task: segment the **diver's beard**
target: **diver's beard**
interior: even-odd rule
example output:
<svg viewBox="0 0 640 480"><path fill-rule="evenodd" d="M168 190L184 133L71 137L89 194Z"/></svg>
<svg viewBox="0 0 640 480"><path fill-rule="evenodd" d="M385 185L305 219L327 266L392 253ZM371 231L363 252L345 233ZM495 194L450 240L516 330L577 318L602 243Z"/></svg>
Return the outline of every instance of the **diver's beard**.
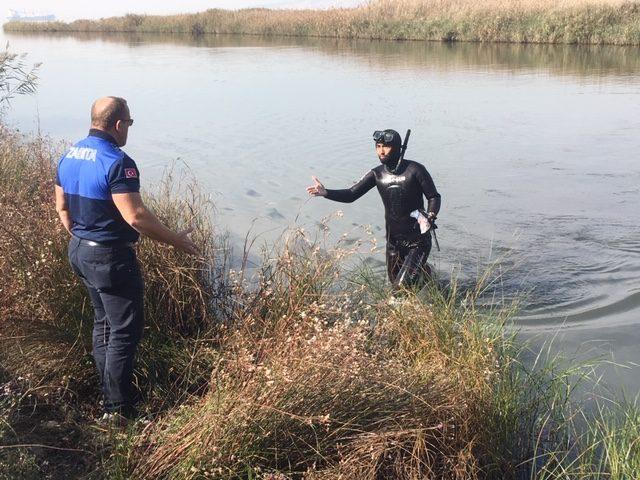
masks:
<svg viewBox="0 0 640 480"><path fill-rule="evenodd" d="M390 155L383 156L379 156L379 159L382 164L388 169L392 171L396 168L398 164L399 157L398 155L388 154Z"/></svg>

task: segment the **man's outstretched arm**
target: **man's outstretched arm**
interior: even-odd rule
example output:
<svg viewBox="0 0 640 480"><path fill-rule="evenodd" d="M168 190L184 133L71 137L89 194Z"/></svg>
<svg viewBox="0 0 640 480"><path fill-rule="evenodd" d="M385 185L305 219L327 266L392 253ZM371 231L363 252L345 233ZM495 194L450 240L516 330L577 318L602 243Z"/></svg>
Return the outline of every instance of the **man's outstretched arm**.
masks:
<svg viewBox="0 0 640 480"><path fill-rule="evenodd" d="M307 188L308 193L315 196L323 196L331 200L345 203L349 203L353 202L362 196L375 186L375 174L370 170L361 180L348 189L342 189L338 190L326 189L322 183L315 177L311 177L314 181L314 185Z"/></svg>
<svg viewBox="0 0 640 480"><path fill-rule="evenodd" d="M140 194L136 193L122 193L112 194L113 201L124 220L133 228L140 233L154 240L171 245L178 249L190 254L198 254L198 247L192 242L188 235L192 230L191 228L180 232L175 232L165 226L144 204Z"/></svg>

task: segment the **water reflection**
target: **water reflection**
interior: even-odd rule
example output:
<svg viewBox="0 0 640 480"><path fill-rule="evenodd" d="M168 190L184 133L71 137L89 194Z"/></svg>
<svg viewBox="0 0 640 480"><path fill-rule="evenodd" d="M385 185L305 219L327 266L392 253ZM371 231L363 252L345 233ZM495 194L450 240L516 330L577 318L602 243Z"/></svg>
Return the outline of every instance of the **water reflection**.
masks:
<svg viewBox="0 0 640 480"><path fill-rule="evenodd" d="M237 35L203 35L197 36L177 34L76 32L72 33L16 33L4 34L10 39L14 37L40 38L52 42L66 39L81 42L98 42L117 43L132 48L154 44L167 44L203 48L283 48L292 47L312 49L316 52L331 55L348 56L352 59L385 67L420 69L440 71L457 71L465 69L518 73L524 71L545 71L554 76L607 76L624 77L636 75L640 72L640 49L634 47L595 45L548 45L420 42L412 41L377 41L297 37L272 37Z"/></svg>

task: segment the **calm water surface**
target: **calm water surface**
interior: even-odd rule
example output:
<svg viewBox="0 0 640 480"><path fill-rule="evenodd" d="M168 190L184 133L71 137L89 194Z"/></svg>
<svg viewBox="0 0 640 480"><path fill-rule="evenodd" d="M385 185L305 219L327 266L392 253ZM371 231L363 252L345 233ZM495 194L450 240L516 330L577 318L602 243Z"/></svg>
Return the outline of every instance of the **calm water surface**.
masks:
<svg viewBox="0 0 640 480"><path fill-rule="evenodd" d="M569 354L600 355L628 365L640 361L640 50L636 48L373 42L212 36L202 38L139 36L34 36L5 34L0 41L9 41L14 52L29 52L29 60L43 63L38 95L14 100L8 120L25 131L41 130L59 139L76 140L87 131L89 106L96 97L112 93L129 99L135 121L126 150L142 167L145 185L152 185L177 158L186 164L218 205L218 222L239 241L253 223L253 231L266 241L275 240L286 226L296 223L310 229L322 218L340 209L345 215L331 223L332 232L351 240L364 236L363 225L371 225L381 247L384 241L381 203L375 189L353 205L341 205L321 199L308 200L304 189L313 173L332 188L347 187L377 163L370 138L374 129L414 130L406 157L425 163L443 197L439 235L442 251L431 256L440 272L458 270L467 283L490 262L498 260L502 270L498 294L508 298L528 291L526 303L517 321L525 334L544 339L559 331L556 346ZM634 393L640 389L639 367L608 371L609 381ZM383 250L364 254L370 264L382 272Z"/></svg>

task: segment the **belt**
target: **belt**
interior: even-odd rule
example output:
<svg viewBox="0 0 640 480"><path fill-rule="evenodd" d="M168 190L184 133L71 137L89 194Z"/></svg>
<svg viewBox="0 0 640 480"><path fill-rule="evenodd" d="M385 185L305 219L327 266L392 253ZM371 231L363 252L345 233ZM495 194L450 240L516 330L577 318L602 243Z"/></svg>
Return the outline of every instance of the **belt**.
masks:
<svg viewBox="0 0 640 480"><path fill-rule="evenodd" d="M77 237L80 245L84 245L94 247L99 247L122 248L134 248L134 242L125 242L105 243L97 242L90 240L84 239Z"/></svg>

